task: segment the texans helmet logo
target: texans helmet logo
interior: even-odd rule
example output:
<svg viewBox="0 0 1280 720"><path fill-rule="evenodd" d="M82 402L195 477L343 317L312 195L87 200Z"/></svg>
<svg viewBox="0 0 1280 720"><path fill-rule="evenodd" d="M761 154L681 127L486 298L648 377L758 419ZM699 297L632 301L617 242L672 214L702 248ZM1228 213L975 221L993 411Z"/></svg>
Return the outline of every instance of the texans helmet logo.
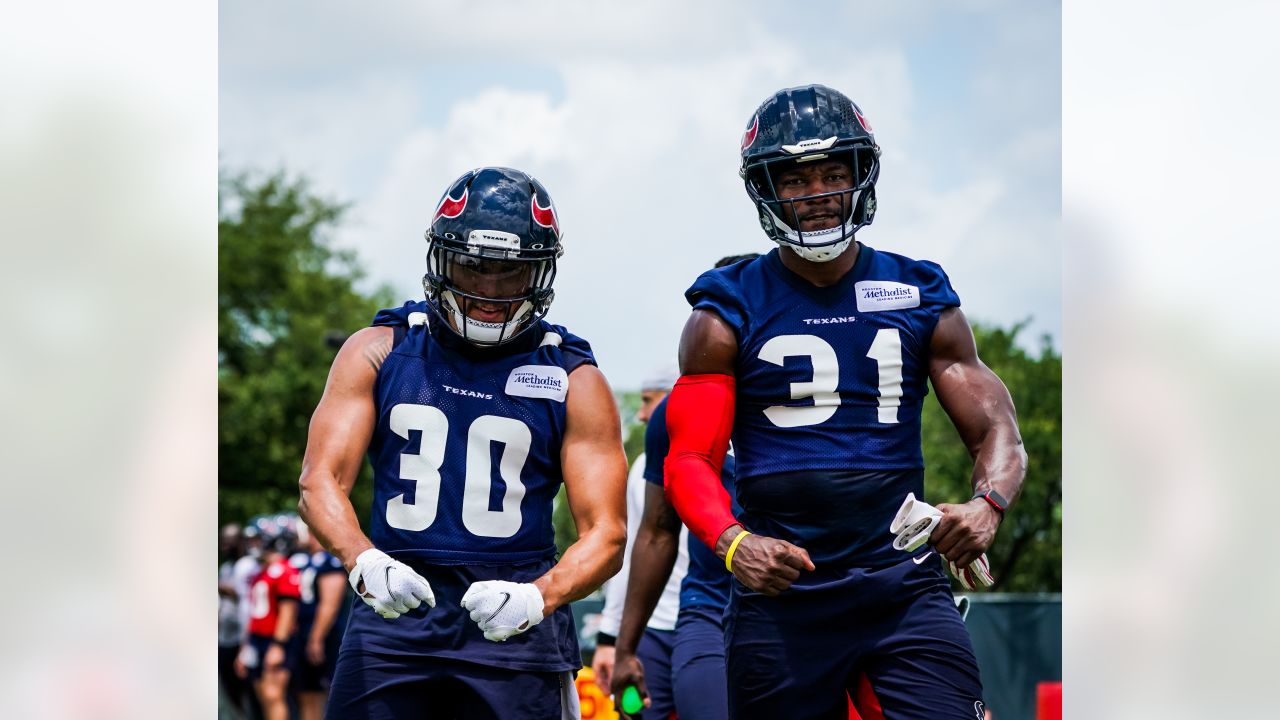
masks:
<svg viewBox="0 0 1280 720"><path fill-rule="evenodd" d="M558 223L558 219L553 204L549 202L548 207L540 207L536 194L531 197L531 211L533 219L538 225L552 229L558 238L560 234L560 229Z"/></svg>
<svg viewBox="0 0 1280 720"><path fill-rule="evenodd" d="M758 128L758 115L753 117L753 122L750 128L745 131L740 149L740 152L749 148L754 142L757 136Z"/></svg>
<svg viewBox="0 0 1280 720"><path fill-rule="evenodd" d="M447 193L440 203L435 212L432 223L441 218L451 219L460 216L467 204L469 188L464 187L461 198L455 200Z"/></svg>
<svg viewBox="0 0 1280 720"><path fill-rule="evenodd" d="M869 123L861 113L859 110L855 109L854 112L859 123L867 133L875 134Z"/></svg>

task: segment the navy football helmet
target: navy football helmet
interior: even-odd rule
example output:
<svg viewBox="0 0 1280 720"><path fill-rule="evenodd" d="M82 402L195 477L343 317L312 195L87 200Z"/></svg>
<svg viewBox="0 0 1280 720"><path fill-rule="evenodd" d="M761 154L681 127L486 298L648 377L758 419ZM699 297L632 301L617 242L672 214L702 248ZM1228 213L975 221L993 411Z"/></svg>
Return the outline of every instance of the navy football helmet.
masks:
<svg viewBox="0 0 1280 720"><path fill-rule="evenodd" d="M273 515L259 515L251 519L245 531L247 536L261 538L264 551L271 550L286 555L290 554L296 547L298 540L298 528L299 520L297 514L285 513L280 513Z"/></svg>
<svg viewBox="0 0 1280 720"><path fill-rule="evenodd" d="M842 93L821 85L808 85L780 90L761 105L748 123L741 145L741 174L748 194L757 207L762 227L774 242L791 248L804 259L825 263L842 254L852 241L855 231L872 222L876 210L875 183L878 178L880 151L869 124L857 106ZM846 162L853 173L853 188L847 190L780 199L775 187L776 176L800 163L827 159ZM797 216L795 203L839 195L847 216L840 226L818 231L802 231L789 225L784 218Z"/></svg>
<svg viewBox="0 0 1280 720"><path fill-rule="evenodd" d="M428 305L443 325L473 344L491 346L509 342L534 326L546 314L555 294L552 289L558 259L563 253L559 221L549 193L541 183L522 171L488 166L468 172L453 182L439 203L425 237L428 241L427 272L423 280Z"/></svg>

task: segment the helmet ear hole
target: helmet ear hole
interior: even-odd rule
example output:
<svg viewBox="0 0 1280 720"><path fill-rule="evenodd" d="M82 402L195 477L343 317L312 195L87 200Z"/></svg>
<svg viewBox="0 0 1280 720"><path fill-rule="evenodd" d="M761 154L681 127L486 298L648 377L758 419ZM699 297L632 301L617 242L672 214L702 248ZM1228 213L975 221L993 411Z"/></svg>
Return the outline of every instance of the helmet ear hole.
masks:
<svg viewBox="0 0 1280 720"><path fill-rule="evenodd" d="M876 197L874 186L864 191L859 198L857 204L854 209L852 220L856 225L863 226L868 225L872 223L876 210Z"/></svg>

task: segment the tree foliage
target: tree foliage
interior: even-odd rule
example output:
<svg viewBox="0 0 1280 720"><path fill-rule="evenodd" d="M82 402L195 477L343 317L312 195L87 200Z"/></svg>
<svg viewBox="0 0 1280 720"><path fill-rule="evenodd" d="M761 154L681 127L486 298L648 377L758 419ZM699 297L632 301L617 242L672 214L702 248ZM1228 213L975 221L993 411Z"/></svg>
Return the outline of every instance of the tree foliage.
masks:
<svg viewBox="0 0 1280 720"><path fill-rule="evenodd" d="M241 520L254 514L295 508L297 501L297 485L309 419L319 399L335 352L335 340L368 323L377 308L391 305L390 292L384 286L368 297L355 288L364 275L352 252L333 248L328 234L341 220L345 206L317 197L303 180L292 180L280 173L259 180L240 174L219 179L219 515L226 520ZM357 487L357 504L367 507L371 484L367 467Z"/></svg>
<svg viewBox="0 0 1280 720"><path fill-rule="evenodd" d="M1061 356L1053 348L1049 337L1042 338L1039 354L1034 356L1017 345L1017 337L1026 325L1021 323L1007 330L976 324L974 330L980 357L1004 382L1012 394L1028 459L1028 471L1021 498L1007 515L988 554L996 582L995 591L1061 591L1061 519L1062 493L1061 450ZM929 395L922 413L922 437L926 466L926 496L931 503L967 501L971 496L972 459L933 393Z"/></svg>

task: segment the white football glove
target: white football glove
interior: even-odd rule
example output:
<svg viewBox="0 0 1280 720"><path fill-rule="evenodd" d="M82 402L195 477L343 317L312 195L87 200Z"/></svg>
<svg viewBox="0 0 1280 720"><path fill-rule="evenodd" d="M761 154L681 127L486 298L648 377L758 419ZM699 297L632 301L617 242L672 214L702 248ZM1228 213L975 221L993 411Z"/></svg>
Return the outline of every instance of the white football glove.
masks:
<svg viewBox="0 0 1280 720"><path fill-rule="evenodd" d="M915 498L914 493L908 493L889 529L896 536L892 546L896 549L908 552L912 552L926 543L942 517L942 513L931 505ZM960 568L947 559L946 564L952 575L968 590L989 587L994 583L987 556L984 552L978 559L971 562L967 568Z"/></svg>
<svg viewBox="0 0 1280 720"><path fill-rule="evenodd" d="M370 548L359 555L349 577L350 585L365 602L384 618L393 619L418 607L424 602L430 607L435 607L434 594L427 580L405 564L393 559L385 553L375 548ZM363 593L359 587L362 579L364 586Z"/></svg>
<svg viewBox="0 0 1280 720"><path fill-rule="evenodd" d="M512 636L526 631L542 620L545 603L540 591L533 584L494 580L474 582L463 596L461 606L470 612L470 618L478 624L486 639L493 641L504 641Z"/></svg>

